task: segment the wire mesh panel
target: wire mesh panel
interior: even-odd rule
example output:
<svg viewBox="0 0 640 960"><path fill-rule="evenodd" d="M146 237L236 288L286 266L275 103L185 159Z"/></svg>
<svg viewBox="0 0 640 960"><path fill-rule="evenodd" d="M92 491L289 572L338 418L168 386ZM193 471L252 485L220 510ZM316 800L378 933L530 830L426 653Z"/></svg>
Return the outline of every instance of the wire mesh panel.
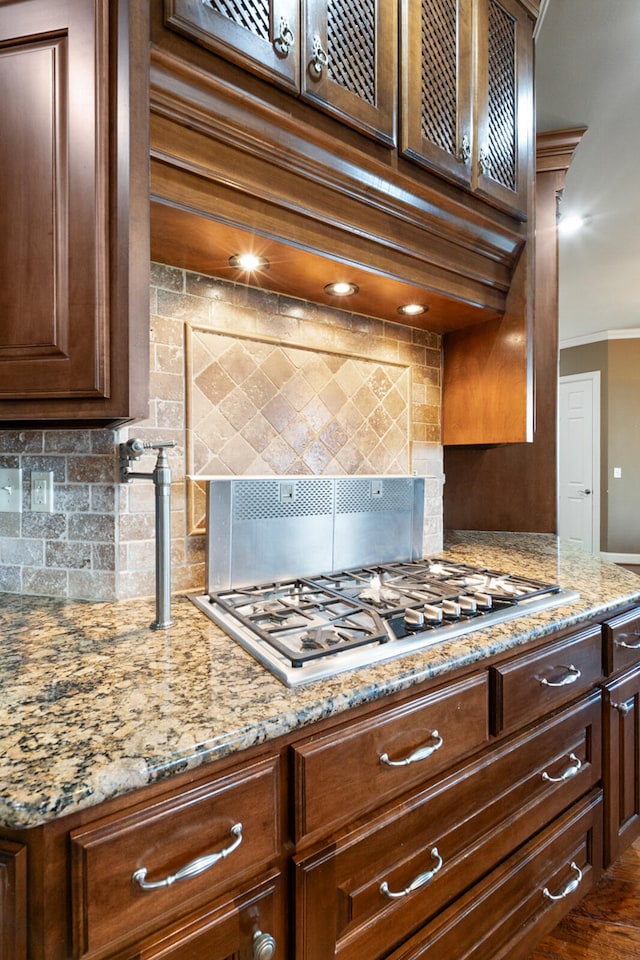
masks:
<svg viewBox="0 0 640 960"><path fill-rule="evenodd" d="M236 0L202 0L203 4L211 9L261 38L268 41L270 37L270 0L251 0L251 2L236 2Z"/></svg>
<svg viewBox="0 0 640 960"><path fill-rule="evenodd" d="M421 33L422 60L421 77L421 118L422 136L453 156L457 152L457 0L422 0Z"/></svg>
<svg viewBox="0 0 640 960"><path fill-rule="evenodd" d="M488 175L494 180L510 190L515 190L517 185L516 133L517 112L516 70L516 21L496 0L490 0L489 7L488 124L488 153L490 164Z"/></svg>
<svg viewBox="0 0 640 960"><path fill-rule="evenodd" d="M328 75L331 80L369 104L376 105L376 0L329 0L327 11L327 19Z"/></svg>

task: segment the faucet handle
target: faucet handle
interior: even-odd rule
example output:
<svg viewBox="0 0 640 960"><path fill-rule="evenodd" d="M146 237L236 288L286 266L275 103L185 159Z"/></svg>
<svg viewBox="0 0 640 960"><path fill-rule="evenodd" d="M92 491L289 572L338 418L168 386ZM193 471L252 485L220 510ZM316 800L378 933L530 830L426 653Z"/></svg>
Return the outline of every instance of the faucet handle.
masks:
<svg viewBox="0 0 640 960"><path fill-rule="evenodd" d="M168 441L148 442L144 443L144 449L154 449L159 450L165 448L174 447L177 441L169 440Z"/></svg>

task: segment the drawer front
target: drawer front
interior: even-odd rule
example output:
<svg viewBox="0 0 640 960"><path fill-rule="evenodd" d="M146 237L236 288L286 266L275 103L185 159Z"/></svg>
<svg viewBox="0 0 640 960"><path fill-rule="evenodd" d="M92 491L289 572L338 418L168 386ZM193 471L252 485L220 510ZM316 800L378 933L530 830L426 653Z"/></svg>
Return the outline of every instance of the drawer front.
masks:
<svg viewBox="0 0 640 960"><path fill-rule="evenodd" d="M320 960L333 955L345 960L375 960L384 956L534 834L598 783L601 775L601 699L598 691L587 698L522 735L503 742L489 755L463 765L443 780L392 807L376 820L307 855L296 857L297 960Z"/></svg>
<svg viewBox="0 0 640 960"><path fill-rule="evenodd" d="M602 824L601 793L596 792L577 804L522 848L403 946L388 956L387 960L487 960L525 960L542 937L555 927L565 913L572 909L597 882L601 872L601 842Z"/></svg>
<svg viewBox="0 0 640 960"><path fill-rule="evenodd" d="M201 786L119 816L104 818L71 833L72 897L74 957L98 952L108 945L121 945L160 928L166 923L227 890L242 877L255 872L278 855L281 841L277 811L279 787L278 760L270 758ZM179 876L167 885L144 889L134 875L145 870L141 883L154 884ZM196 865L189 876L180 877L179 872L203 857L211 858Z"/></svg>
<svg viewBox="0 0 640 960"><path fill-rule="evenodd" d="M298 839L344 822L427 780L486 743L488 739L488 686L485 672L429 694L381 711L373 716L343 729L299 744L293 747L296 797L295 812L295 832Z"/></svg>
<svg viewBox="0 0 640 960"><path fill-rule="evenodd" d="M608 673L614 673L632 666L640 661L640 609L634 609L611 619L603 624L603 638L605 646L605 657L606 669Z"/></svg>
<svg viewBox="0 0 640 960"><path fill-rule="evenodd" d="M492 731L497 734L504 731L513 731L571 701L590 689L602 680L602 643L600 625L593 625L560 641L516 657L490 669Z"/></svg>
<svg viewBox="0 0 640 960"><path fill-rule="evenodd" d="M233 896L217 904L215 908L186 917L179 927L159 939L155 937L136 945L136 957L146 960L225 960L258 956L254 951L259 947L266 951L268 938L275 946L275 958L286 956L286 945L284 937L281 880L277 874L271 874L261 883L254 881L246 886L233 891Z"/></svg>

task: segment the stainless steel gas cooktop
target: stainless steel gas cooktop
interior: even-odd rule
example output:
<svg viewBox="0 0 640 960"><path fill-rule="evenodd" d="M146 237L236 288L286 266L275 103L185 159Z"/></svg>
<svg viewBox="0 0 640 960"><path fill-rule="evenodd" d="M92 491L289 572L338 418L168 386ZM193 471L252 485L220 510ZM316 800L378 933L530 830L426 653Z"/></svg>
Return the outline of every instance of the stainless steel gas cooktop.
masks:
<svg viewBox="0 0 640 960"><path fill-rule="evenodd" d="M190 598L211 619L290 687L385 661L490 626L573 601L578 593L524 576L453 562L445 558L421 558L424 484L420 478L277 478L209 480L206 593ZM317 574L321 562L329 572Z"/></svg>
<svg viewBox="0 0 640 960"><path fill-rule="evenodd" d="M499 623L577 599L577 594L531 579L450 562L445 559L428 559L370 566L307 578L298 578L216 591L193 599L197 606L286 684L293 686L394 658Z"/></svg>

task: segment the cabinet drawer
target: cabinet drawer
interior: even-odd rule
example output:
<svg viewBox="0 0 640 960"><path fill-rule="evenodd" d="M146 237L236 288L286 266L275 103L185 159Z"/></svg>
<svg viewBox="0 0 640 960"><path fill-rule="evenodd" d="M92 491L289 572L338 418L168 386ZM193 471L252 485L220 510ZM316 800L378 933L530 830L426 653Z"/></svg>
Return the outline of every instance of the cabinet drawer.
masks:
<svg viewBox="0 0 640 960"><path fill-rule="evenodd" d="M505 857L596 785L601 777L601 699L598 691L584 700L523 734L502 742L492 753L460 766L446 778L392 807L375 820L310 853L296 858L297 960L320 960L335 955L344 960L378 960L491 870ZM391 892L404 895L391 897L380 887L386 882Z"/></svg>
<svg viewBox="0 0 640 960"><path fill-rule="evenodd" d="M482 674L377 713L342 730L312 739L293 747L296 791L295 830L297 839L343 822L427 780L486 743L488 736L488 699L486 674Z"/></svg>
<svg viewBox="0 0 640 960"><path fill-rule="evenodd" d="M71 832L73 940L75 957L101 950L108 945L120 945L158 929L171 920L230 888L242 876L256 871L278 855L281 840L277 812L279 785L277 759L267 759L198 787L118 815L108 817ZM138 871L147 870L144 882L154 884L170 878L197 859L220 853L220 857L203 870L193 869L191 875L162 886L143 889L133 876Z"/></svg>
<svg viewBox="0 0 640 960"><path fill-rule="evenodd" d="M605 668L607 673L614 673L631 666L640 661L640 609L636 608L613 618L605 622L602 627L605 653Z"/></svg>
<svg viewBox="0 0 640 960"><path fill-rule="evenodd" d="M527 844L399 949L388 955L388 960L464 960L526 960L535 945L594 885L600 877L602 820L601 793L596 792L576 805Z"/></svg>
<svg viewBox="0 0 640 960"><path fill-rule="evenodd" d="M577 633L549 645L519 656L491 668L492 733L514 730L533 720L539 718L576 698L597 684L602 678L602 646L600 625L592 625Z"/></svg>
<svg viewBox="0 0 640 960"><path fill-rule="evenodd" d="M234 890L231 895L226 896L211 909L206 909L184 918L177 929L173 927L164 934L147 939L136 945L136 958L147 960L228 960L232 958L249 958L255 956L254 951L261 943L266 950L264 942L267 938L273 938L276 950L275 958L287 956L282 919L282 880L276 872L262 879L258 878Z"/></svg>

